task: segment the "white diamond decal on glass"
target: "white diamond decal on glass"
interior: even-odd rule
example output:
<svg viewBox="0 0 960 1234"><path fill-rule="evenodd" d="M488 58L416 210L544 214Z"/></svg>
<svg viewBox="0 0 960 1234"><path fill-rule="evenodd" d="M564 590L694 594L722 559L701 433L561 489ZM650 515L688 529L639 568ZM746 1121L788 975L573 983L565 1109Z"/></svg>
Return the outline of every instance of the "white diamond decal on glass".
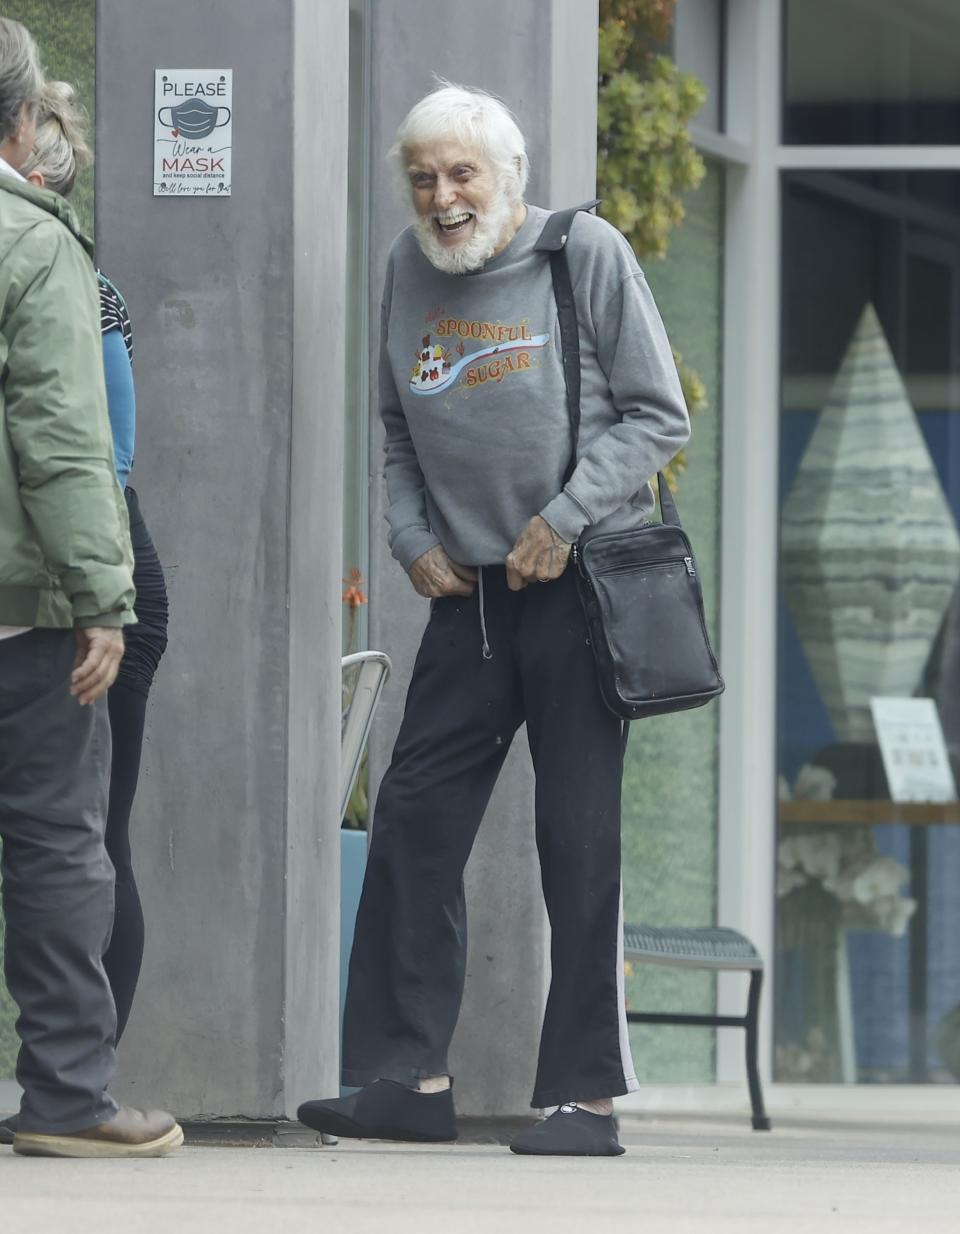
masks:
<svg viewBox="0 0 960 1234"><path fill-rule="evenodd" d="M867 304L858 323L783 508L781 524L781 582L812 672L840 740L872 743L874 732L869 706L870 696L910 696L915 692L960 574L960 538L934 465L875 310Z"/></svg>

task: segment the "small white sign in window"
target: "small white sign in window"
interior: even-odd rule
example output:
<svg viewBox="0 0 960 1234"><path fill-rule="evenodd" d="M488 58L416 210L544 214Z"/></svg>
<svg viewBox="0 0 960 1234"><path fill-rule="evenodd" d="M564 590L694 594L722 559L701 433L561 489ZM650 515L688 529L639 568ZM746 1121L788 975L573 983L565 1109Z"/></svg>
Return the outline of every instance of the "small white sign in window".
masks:
<svg viewBox="0 0 960 1234"><path fill-rule="evenodd" d="M935 700L928 698L874 697L870 703L892 802L952 802L957 800L956 786Z"/></svg>

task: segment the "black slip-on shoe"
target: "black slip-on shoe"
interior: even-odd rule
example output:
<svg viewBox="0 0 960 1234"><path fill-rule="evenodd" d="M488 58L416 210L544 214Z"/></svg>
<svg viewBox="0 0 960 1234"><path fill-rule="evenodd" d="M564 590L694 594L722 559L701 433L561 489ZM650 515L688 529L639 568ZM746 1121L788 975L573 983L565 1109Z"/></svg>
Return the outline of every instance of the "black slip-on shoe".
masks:
<svg viewBox="0 0 960 1234"><path fill-rule="evenodd" d="M300 1122L316 1131L345 1138L376 1139L416 1142L450 1142L456 1140L457 1133L451 1088L437 1093L420 1093L391 1080L378 1080L347 1097L307 1101L299 1107L297 1116Z"/></svg>
<svg viewBox="0 0 960 1234"><path fill-rule="evenodd" d="M19 1125L19 1115L15 1114L0 1120L0 1145L12 1145Z"/></svg>
<svg viewBox="0 0 960 1234"><path fill-rule="evenodd" d="M613 1115L600 1115L580 1109L574 1101L561 1106L553 1115L519 1134L510 1144L510 1150L517 1154L528 1155L618 1156L625 1152L618 1139L616 1123Z"/></svg>

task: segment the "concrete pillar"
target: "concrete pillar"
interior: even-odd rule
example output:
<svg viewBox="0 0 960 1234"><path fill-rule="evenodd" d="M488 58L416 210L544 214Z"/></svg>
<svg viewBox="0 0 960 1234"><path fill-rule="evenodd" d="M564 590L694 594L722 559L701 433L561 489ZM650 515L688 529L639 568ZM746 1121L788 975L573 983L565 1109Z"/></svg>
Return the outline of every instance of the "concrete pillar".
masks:
<svg viewBox="0 0 960 1234"><path fill-rule="evenodd" d="M128 298L135 331L138 435L134 481L167 572L171 607L170 644L151 699L141 787L134 816L135 856L147 922L147 948L140 992L122 1052L118 1094L141 1103L162 1102L182 1116L267 1116L293 1113L298 1099L336 1088L339 824L338 807L341 491L346 216L348 0L203 0L166 0L161 6L98 0L97 226L99 260ZM233 195L225 201L152 197L153 78L155 68L233 68Z"/></svg>
<svg viewBox="0 0 960 1234"><path fill-rule="evenodd" d="M433 85L433 74L493 91L511 106L527 139L532 166L528 199L549 208L575 204L594 195L596 166L597 0L527 0L493 0L481 6L457 0L441 6L430 0L380 0L367 7L355 1L355 10L368 13L369 37L370 324L374 339L379 327L379 302L386 255L394 236L409 222L408 209L385 158L402 115ZM461 1115L480 1117L516 1116L528 1113L549 964L545 922L533 836L533 779L524 732L520 732L500 780L468 868L467 889L470 918L467 986L450 1066L457 1076L457 1104ZM427 610L387 551L382 518L382 431L373 406L371 434L371 645L389 652L397 666L374 730L370 770L376 783L388 763Z"/></svg>

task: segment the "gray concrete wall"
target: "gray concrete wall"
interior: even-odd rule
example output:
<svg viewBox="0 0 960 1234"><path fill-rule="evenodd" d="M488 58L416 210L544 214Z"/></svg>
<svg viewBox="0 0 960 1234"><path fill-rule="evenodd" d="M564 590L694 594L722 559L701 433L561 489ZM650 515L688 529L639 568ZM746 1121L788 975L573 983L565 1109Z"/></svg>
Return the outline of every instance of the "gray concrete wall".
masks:
<svg viewBox="0 0 960 1234"><path fill-rule="evenodd" d="M289 682L287 743L285 1085L284 1110L291 1116L305 1096L336 1092L339 1085L339 932L340 864L339 796L342 490L346 305L349 8L347 0L295 0L293 142L293 382L289 519Z"/></svg>
<svg viewBox="0 0 960 1234"><path fill-rule="evenodd" d="M593 195L595 185L597 0L493 0L482 6L460 2L439 5L431 0L377 0L371 7L370 180L371 185L370 322L376 338L382 277L389 245L408 220L407 208L385 159L401 117L432 85L432 74L493 91L509 103L526 135L532 166L528 198L546 207L574 204ZM524 732L520 733L501 777L468 868L467 887L470 917L467 988L451 1061L457 1080L457 1106L462 1115L515 1116L528 1111L549 964L533 832L533 780ZM371 431L371 645L388 651L397 666L377 720L371 750L371 771L376 783L388 763L427 610L387 551L383 528L382 433L374 410Z"/></svg>
<svg viewBox="0 0 960 1234"><path fill-rule="evenodd" d="M342 319L345 238L346 0L165 1L161 6L98 0L97 220L100 261L128 297L135 330L139 438L133 479L167 571L171 606L170 645L152 696L134 829L136 861L147 921L147 949L140 992L121 1052L120 1094L142 1103L162 1102L183 1116L289 1113L297 1098L331 1085L336 1055L337 797ZM230 200L154 199L151 180L153 72L157 68L230 67L234 70L234 182Z"/></svg>

